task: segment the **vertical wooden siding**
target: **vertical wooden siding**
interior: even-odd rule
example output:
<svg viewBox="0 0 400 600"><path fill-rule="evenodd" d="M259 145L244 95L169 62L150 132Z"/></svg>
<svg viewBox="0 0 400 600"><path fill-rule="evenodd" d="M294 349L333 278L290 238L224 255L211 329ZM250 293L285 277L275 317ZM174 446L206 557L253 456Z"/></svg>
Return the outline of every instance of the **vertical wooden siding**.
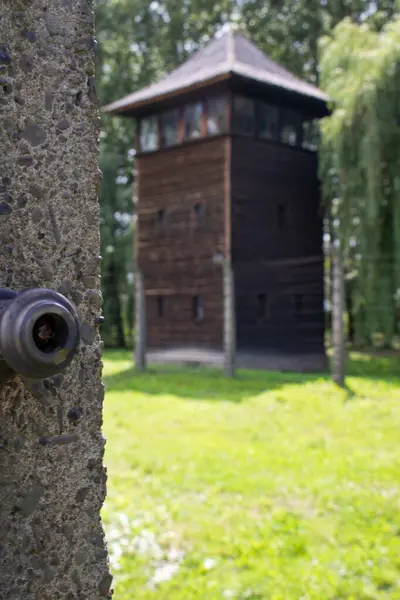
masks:
<svg viewBox="0 0 400 600"><path fill-rule="evenodd" d="M224 138L215 138L138 157L137 162L139 177L137 214L139 222L137 248L139 266L143 273L146 297L147 339L150 348L188 346L221 348L223 341L223 296L221 267L213 264L212 258L215 253L224 251L225 184L224 179L225 165ZM204 304L204 319L200 322L194 321L192 313L193 296L201 296ZM198 224L194 208L199 203L204 209L204 224ZM160 318L157 308L157 295L165 298L165 314Z"/></svg>
<svg viewBox="0 0 400 600"><path fill-rule="evenodd" d="M306 352L323 354L324 325L323 294L322 222L320 215L320 193L317 175L317 158L315 154L285 146L242 138L233 138L232 143L232 254L235 275L236 310L238 347L297 353ZM258 308L260 295L265 295L265 316L260 316Z"/></svg>

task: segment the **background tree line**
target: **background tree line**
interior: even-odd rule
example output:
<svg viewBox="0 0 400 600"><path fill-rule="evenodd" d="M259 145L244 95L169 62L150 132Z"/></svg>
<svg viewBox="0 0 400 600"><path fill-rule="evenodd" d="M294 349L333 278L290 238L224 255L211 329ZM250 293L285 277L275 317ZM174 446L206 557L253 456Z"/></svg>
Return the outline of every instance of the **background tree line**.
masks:
<svg viewBox="0 0 400 600"><path fill-rule="evenodd" d="M272 58L299 76L322 87L334 99L333 116L322 123L320 162L330 241L340 241L345 255L348 298L354 335L358 343L371 343L378 331L388 346L397 332L397 291L400 287L400 177L396 174L400 164L400 106L396 97L400 82L400 42L399 7L394 0L219 0L152 0L96 0L97 38L97 73L100 103L104 105L151 83L179 65L228 22L233 22ZM134 203L132 199L134 176L134 125L131 120L102 116L101 165L103 180L100 193L103 267L102 280L105 322L102 333L106 344L122 346L132 344L133 314L133 263Z"/></svg>

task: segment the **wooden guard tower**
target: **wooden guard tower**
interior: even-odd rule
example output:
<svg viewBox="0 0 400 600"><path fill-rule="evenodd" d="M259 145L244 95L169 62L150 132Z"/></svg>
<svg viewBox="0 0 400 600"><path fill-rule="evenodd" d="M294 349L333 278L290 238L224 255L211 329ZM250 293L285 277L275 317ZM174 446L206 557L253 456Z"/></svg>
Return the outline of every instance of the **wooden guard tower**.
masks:
<svg viewBox="0 0 400 600"><path fill-rule="evenodd" d="M147 351L162 361L176 360L216 361L236 348L238 364L257 367L299 370L315 370L325 366L324 333L323 235L316 153L316 120L328 114L327 97L317 88L300 80L272 61L244 37L230 30L210 43L161 81L105 107L105 112L137 119L136 192L137 205L136 261L145 300L144 319Z"/></svg>

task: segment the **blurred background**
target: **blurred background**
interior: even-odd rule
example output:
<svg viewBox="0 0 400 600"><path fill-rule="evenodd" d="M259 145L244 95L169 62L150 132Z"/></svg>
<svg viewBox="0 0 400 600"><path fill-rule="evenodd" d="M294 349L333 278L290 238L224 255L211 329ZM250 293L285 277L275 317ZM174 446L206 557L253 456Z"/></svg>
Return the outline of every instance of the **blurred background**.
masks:
<svg viewBox="0 0 400 600"><path fill-rule="evenodd" d="M195 51L230 23L245 34L273 59L298 76L322 87L334 101L333 115L321 123L320 156L320 173L324 194L325 223L327 336L329 341L331 270L329 251L336 238L340 239L344 252L348 339L356 347L384 346L397 348L399 286L400 216L398 163L400 159L399 104L397 98L399 79L398 45L400 37L396 1L347 0L331 2L327 0L220 0L172 0L145 2L141 0L96 0L97 40L97 72L98 92L101 106L154 82L186 60ZM101 190L102 277L103 307L105 319L101 334L107 347L131 347L134 343L133 317L134 311L133 239L135 234L134 193L135 166L134 121L102 115L101 168L103 175Z"/></svg>

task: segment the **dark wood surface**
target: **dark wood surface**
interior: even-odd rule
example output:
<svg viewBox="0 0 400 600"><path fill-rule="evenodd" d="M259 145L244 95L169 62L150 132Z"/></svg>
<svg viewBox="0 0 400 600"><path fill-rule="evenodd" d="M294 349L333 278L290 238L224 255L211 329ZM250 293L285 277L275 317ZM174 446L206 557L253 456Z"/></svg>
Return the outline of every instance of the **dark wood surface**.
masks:
<svg viewBox="0 0 400 600"><path fill-rule="evenodd" d="M238 348L274 350L278 352L323 352L324 337L322 231L322 221L320 215L320 190L317 175L317 156L312 153L277 144L236 137L232 141L231 187L232 199L232 256L235 278L237 334ZM260 315L259 305L260 296L265 297L266 306L265 315Z"/></svg>
<svg viewBox="0 0 400 600"><path fill-rule="evenodd" d="M219 251L231 256L235 275L237 343L239 349L284 353L323 354L324 334L322 233L319 183L317 177L317 157L313 153L277 144L236 137L218 137L138 157L138 207L137 255L145 286L148 347L153 348L190 347L223 348L223 292L221 267L213 263L213 256ZM202 298L205 318L198 322L193 316L193 299L196 295ZM260 297L265 299L265 314L260 315ZM163 297L163 316L159 315L159 297ZM202 207L199 218L198 204Z"/></svg>
<svg viewBox="0 0 400 600"><path fill-rule="evenodd" d="M224 251L225 229L225 208L224 204L225 176L225 138L209 139L200 142L137 158L139 177L137 214L139 221L137 247L139 268L143 271L146 299L147 338L149 347L172 347L184 344L210 348L221 348L223 341L223 295L221 267L213 264L213 254ZM199 322L193 318L193 296L202 296L205 317ZM159 317L157 296L164 296L164 317ZM194 208L200 204L202 208L199 220L199 210Z"/></svg>

